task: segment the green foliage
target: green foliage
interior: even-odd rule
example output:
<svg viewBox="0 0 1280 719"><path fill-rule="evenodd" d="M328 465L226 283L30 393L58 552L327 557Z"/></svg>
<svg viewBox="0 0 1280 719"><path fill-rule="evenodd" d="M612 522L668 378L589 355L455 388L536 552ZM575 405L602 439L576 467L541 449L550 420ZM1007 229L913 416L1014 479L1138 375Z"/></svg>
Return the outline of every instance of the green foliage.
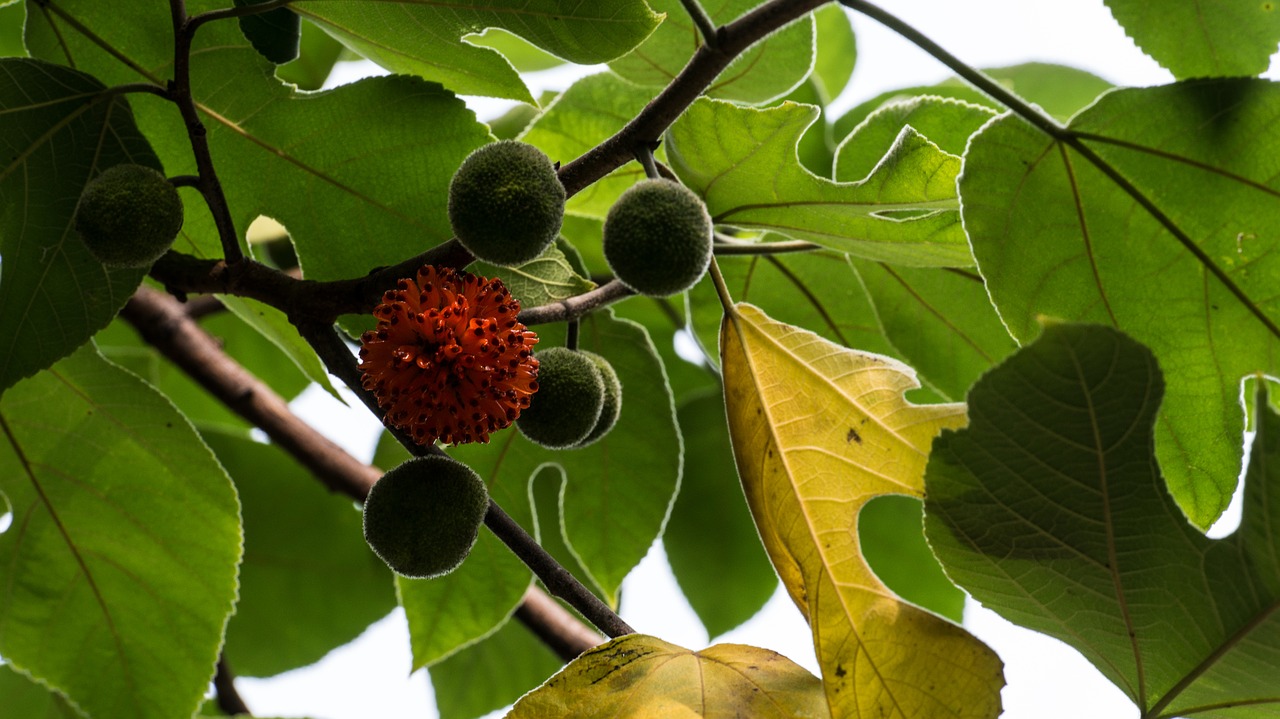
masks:
<svg viewBox="0 0 1280 719"><path fill-rule="evenodd" d="M1274 84L1255 80L1209 80L1108 93L1068 126L1079 137L1070 143L1054 140L1013 116L998 119L972 140L960 186L965 226L991 298L1012 336L1026 343L1039 333L1038 315L1111 324L1151 347L1163 366L1168 387L1156 432L1156 452L1171 492L1196 525L1207 527L1228 504L1238 476L1244 420L1239 403L1241 378L1259 372L1275 375L1280 316L1273 294L1280 260L1266 239L1280 233L1280 207L1272 199L1280 186L1264 148L1280 141L1280 128L1273 121L1280 106L1280 93Z"/></svg>
<svg viewBox="0 0 1280 719"><path fill-rule="evenodd" d="M661 297L682 293L690 288L704 275L711 260L712 224L706 208L699 197L681 184L664 179L652 179L639 182L622 194L607 216L603 228L603 252L612 271L625 285L643 295Z"/></svg>
<svg viewBox="0 0 1280 719"><path fill-rule="evenodd" d="M159 171L140 165L122 164L108 168L86 185L77 206L75 218L75 229L92 255L108 268L147 268L169 249L182 226L183 218L183 205L177 191Z"/></svg>
<svg viewBox="0 0 1280 719"><path fill-rule="evenodd" d="M193 714L204 694L237 591L236 571L241 558L239 503L226 473L186 420L163 396L129 373L105 361L92 346L85 346L59 364L9 389L0 405L0 486L19 531L0 535L0 582L11 589L0 598L0 615L7 619L0 650L6 662L62 693L87 713L103 716L169 717Z"/></svg>
<svg viewBox="0 0 1280 719"><path fill-rule="evenodd" d="M1179 79L1212 76L1258 75L1266 70L1280 40L1280 9L1274 2L1254 0L1228 0L1213 4L1211 12L1195 0L1174 0L1157 6L1137 0L1106 0L1106 5L1134 42Z"/></svg>
<svg viewBox="0 0 1280 719"><path fill-rule="evenodd" d="M822 4L726 0L295 2L254 13L258 0L0 2L0 509L0 643L0 713L26 717L221 715L204 697L219 652L240 675L269 676L317 661L400 603L408 620L414 668L430 667L441 716L468 719L520 700L517 713L551 711L647 714L918 715L990 719L999 713L1000 661L956 626L967 589L1000 614L1076 645L1149 716L1274 716L1276 543L1267 495L1276 463L1279 398L1240 392L1280 375L1276 85L1235 75L1259 74L1280 40L1280 9L1270 2L1107 2L1126 33L1184 83L1119 91L1095 74L1036 62L974 73L883 12L878 19L968 79L888 91L832 118L858 57L850 12L878 13L859 0ZM360 374L330 325L367 329L369 304L420 261L461 268L465 247L487 260L464 269L505 282L539 342L543 384L521 426L555 393L555 357L574 357L591 390L540 423L555 451L513 430L418 461L385 434L372 464L396 468L374 487L365 515L392 563L415 549L393 530L463 525L450 550L408 560L425 580L393 575L360 539L356 506L377 471L343 457L278 404L314 383L338 396L330 371L360 393ZM757 649L724 646L694 653L649 637L629 637L587 654L564 672L536 616L511 617L526 595L567 580L604 601L562 605L605 628L626 577L660 540L687 601L714 637L749 619L781 583L812 627L821 680ZM161 233L174 249L149 270L173 311L160 326L135 304L113 322L148 270L106 268L76 236L76 202L109 167L137 165L186 219ZM470 220L450 222L450 183L465 158L513 148L534 159L542 198L504 212L493 181L471 181ZM697 227L632 232L647 249L617 253L618 213L646 188L680 188ZM413 510L385 496L421 465L446 466L464 497ZM1237 487L1248 412L1257 412L1240 531L1221 541L1202 536ZM396 73L319 92L337 62L363 56ZM245 230L260 216L279 221L284 255L248 246ZM581 79L534 102L524 74L552 68ZM462 95L516 100L505 116L478 119ZM633 277L629 265L690 271L660 288ZM489 498L542 547L495 519L477 535ZM648 181L635 153L649 151L668 181ZM430 479L406 485L419 498L439 487ZM663 208L643 198L630 210L649 217Z"/></svg>
<svg viewBox="0 0 1280 719"><path fill-rule="evenodd" d="M75 236L72 228L77 200L93 177L107 167L127 162L160 168L147 140L138 131L124 96L107 92L102 83L81 72L33 60L0 59L0 72L9 80L0 86L0 195L6 198L4 212L0 216L0 254L4 259L3 281L0 285L0 391L69 354L110 321L142 279L143 271L135 268L105 268Z"/></svg>
<svg viewBox="0 0 1280 719"><path fill-rule="evenodd" d="M514 266L532 261L544 252L558 236L564 212L565 191L558 179L555 168L545 153L530 144L509 140L482 146L467 157L452 178L449 188L448 215L454 233L460 242L479 259L492 264Z"/></svg>
<svg viewBox="0 0 1280 719"><path fill-rule="evenodd" d="M516 423L521 433L534 442L549 449L566 449L583 443L599 422L605 399L605 384L596 362L585 354L562 347L555 347L535 353L535 357L539 362L537 391L528 407L522 411Z"/></svg>
<svg viewBox="0 0 1280 719"><path fill-rule="evenodd" d="M1139 706L1143 716L1261 717L1274 715L1274 648L1280 625L1274 610L1280 597L1276 504L1268 496L1280 479L1280 418L1261 401L1239 529L1227 539L1210 540L1187 522L1156 468L1151 449L1164 383L1154 354L1125 335L1107 327L1051 324L1029 345L975 384L969 396L971 427L938 438L927 473L927 533L951 577L981 601L1020 624L1045 632L1075 647ZM1088 632L1079 631L1081 614L1089 615Z"/></svg>
<svg viewBox="0 0 1280 719"><path fill-rule="evenodd" d="M429 579L452 572L465 560L475 542L489 504L489 497L483 480L467 466L446 457L433 455L410 459L384 474L374 485L365 501L363 526L366 540L375 552L398 574L410 578Z"/></svg>

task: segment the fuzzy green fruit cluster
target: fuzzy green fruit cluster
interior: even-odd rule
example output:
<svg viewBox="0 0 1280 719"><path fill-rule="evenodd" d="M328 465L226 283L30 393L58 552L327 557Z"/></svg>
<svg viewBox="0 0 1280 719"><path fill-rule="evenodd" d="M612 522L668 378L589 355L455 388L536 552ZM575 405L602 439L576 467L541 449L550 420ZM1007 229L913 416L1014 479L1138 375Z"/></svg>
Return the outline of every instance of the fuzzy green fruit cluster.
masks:
<svg viewBox="0 0 1280 719"><path fill-rule="evenodd" d="M443 456L428 456L411 459L386 473L371 489L364 504L364 535L371 548L396 573L411 578L431 578L446 574L457 568L471 551L489 505L487 488L480 476L464 464Z"/></svg>
<svg viewBox="0 0 1280 719"><path fill-rule="evenodd" d="M74 220L75 228L92 255L108 268L132 268L149 267L170 248L183 224L184 216L182 202L177 190L161 172L141 165L123 164L107 169L85 187L79 200Z"/></svg>
<svg viewBox="0 0 1280 719"><path fill-rule="evenodd" d="M712 253L712 221L702 200L694 193L679 183L663 179L649 179L637 183L622 194L607 214L603 230L603 251L610 268L623 284L640 294L656 297L663 297L683 292L695 285L708 268Z"/></svg>
<svg viewBox="0 0 1280 719"><path fill-rule="evenodd" d="M531 261L543 253L558 236L563 219L566 194L551 160L533 145L507 140L480 147L467 157L453 177L449 190L448 214L454 234L464 247L482 261L501 266L515 266Z"/></svg>
<svg viewBox="0 0 1280 719"><path fill-rule="evenodd" d="M615 425L621 410L621 385L611 365L600 355L556 347L535 354L539 361L538 388L528 408L522 411L517 421L518 428L530 440L548 449L564 449L585 447L603 437Z"/></svg>

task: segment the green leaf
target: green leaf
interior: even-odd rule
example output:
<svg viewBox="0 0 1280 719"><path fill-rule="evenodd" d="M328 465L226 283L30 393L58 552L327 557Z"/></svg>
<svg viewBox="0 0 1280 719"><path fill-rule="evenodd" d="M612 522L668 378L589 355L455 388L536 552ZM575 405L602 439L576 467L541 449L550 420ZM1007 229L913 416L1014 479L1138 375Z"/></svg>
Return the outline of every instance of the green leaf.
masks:
<svg viewBox="0 0 1280 719"><path fill-rule="evenodd" d="M193 714L207 688L236 593L236 569L241 553L238 500L228 477L184 417L160 395L132 375L108 363L90 346L9 390L0 404L0 486L13 514L13 525L0 539L0 583L9 588L0 598L0 617L5 617L0 652L11 664L61 692L90 715L168 718Z"/></svg>
<svg viewBox="0 0 1280 719"><path fill-rule="evenodd" d="M818 108L789 104L760 111L719 101L698 99L667 132L667 151L673 168L682 181L703 197L716 224L774 231L862 257L912 265L966 265L972 262L956 208L955 179L960 167L960 158L945 153L914 131L905 129L875 172L858 183L838 183L813 175L796 161L796 143L818 114Z"/></svg>
<svg viewBox="0 0 1280 719"><path fill-rule="evenodd" d="M817 87L826 104L841 94L851 78L857 57L856 40L848 14L839 4L829 4L813 12L816 30L816 55L811 80Z"/></svg>
<svg viewBox="0 0 1280 719"><path fill-rule="evenodd" d="M499 277L524 308L535 307L561 301L593 289L596 285L578 274L560 249L553 245L537 258L517 267L497 267L478 262L468 271L487 277Z"/></svg>
<svg viewBox="0 0 1280 719"><path fill-rule="evenodd" d="M1277 375L1280 313L1274 289L1280 281L1280 256L1275 251L1280 229L1280 185L1267 149L1280 146L1280 86L1258 80L1223 80L1112 92L1075 118L1069 127L1096 163L1078 149L1055 141L1011 115L989 125L971 141L960 186L965 225L992 298L1011 334L1024 344L1039 334L1038 315L1111 324L1151 347L1164 367L1169 388L1156 432L1156 451L1172 493L1197 526L1207 527L1229 503L1239 472L1244 419L1239 404L1241 378L1260 372Z"/></svg>
<svg viewBox="0 0 1280 719"><path fill-rule="evenodd" d="M937 438L927 472L926 528L929 540L951 576L979 600L1012 621L1056 637L1077 649L1137 704L1144 717L1270 717L1276 714L1275 650L1280 636L1280 567L1275 527L1280 517L1268 494L1280 481L1280 417L1263 410L1247 473L1241 526L1229 539L1209 540L1188 523L1162 481L1151 450L1163 382L1154 354L1125 335L1102 326L1048 325L1039 339L980 380L969 396L971 427Z"/></svg>
<svg viewBox="0 0 1280 719"><path fill-rule="evenodd" d="M568 162L580 156L614 134L645 107L655 93L626 81L611 73L606 72L588 76L577 81L555 99L521 136L520 140L540 147L553 161ZM619 195L637 181L644 178L644 171L638 163L627 163L568 200L566 207L568 213L603 218Z"/></svg>
<svg viewBox="0 0 1280 719"><path fill-rule="evenodd" d="M26 18L26 7L24 2L14 2L0 8L0 57L26 57L27 53L23 37Z"/></svg>
<svg viewBox="0 0 1280 719"><path fill-rule="evenodd" d="M905 127L910 127L922 135L944 152L956 156L962 155L969 138L998 113L992 110L958 100L933 96L921 96L897 102L888 103L870 115L843 140L837 150L834 165L834 176L837 181L849 182L859 180L871 174Z"/></svg>
<svg viewBox="0 0 1280 719"><path fill-rule="evenodd" d="M745 645L725 644L694 652L649 636L634 634L620 637L584 653L538 689L523 697L507 715L508 719L593 719L607 717L751 717L761 719L816 719L828 716L820 682L811 674L778 653Z"/></svg>
<svg viewBox="0 0 1280 719"><path fill-rule="evenodd" d="M299 57L301 27L300 19L297 14L287 8L278 8L262 13L239 18L240 27L246 38L265 58L275 64L285 64ZM236 7L260 4L268 0L235 0Z"/></svg>
<svg viewBox="0 0 1280 719"><path fill-rule="evenodd" d="M1256 0L1220 0L1207 7L1198 0L1170 0L1157 4L1134 0L1104 0L1112 14L1139 47L1180 79L1215 76L1257 75L1266 71L1280 41L1280 9L1275 2Z"/></svg>
<svg viewBox="0 0 1280 719"><path fill-rule="evenodd" d="M104 169L124 162L161 169L147 141L136 128L125 96L109 93L99 81L78 71L28 59L2 59L0 65L0 151L0 194L7 198L0 212L0 256L3 260L3 276L0 280L0 392L70 353L110 321L139 284L146 270L134 269L107 270L88 251L73 229L73 216L82 188Z"/></svg>
<svg viewBox="0 0 1280 719"><path fill-rule="evenodd" d="M519 73L536 72L561 66L565 64L564 60L541 49L508 30L494 27L489 28L477 35L466 37L466 42L481 47L485 47L498 51Z"/></svg>
<svg viewBox="0 0 1280 719"><path fill-rule="evenodd" d="M321 88L331 73L341 54L343 45L312 23L305 22L300 25L300 45L297 59L277 67L276 76L284 81L295 85L302 90L314 91Z"/></svg>
<svg viewBox="0 0 1280 719"><path fill-rule="evenodd" d="M437 707L441 719L473 719L513 703L524 694L538 686L563 666L558 657L540 640L518 621L508 621L498 630L481 641L466 648L429 668Z"/></svg>
<svg viewBox="0 0 1280 719"><path fill-rule="evenodd" d="M297 368L309 380L316 383L341 403L346 404L330 381L328 373L310 345L303 340L284 312L255 300L227 295L217 296L229 310L278 348Z"/></svg>
<svg viewBox="0 0 1280 719"><path fill-rule="evenodd" d="M672 570L684 594L713 640L754 616L772 595L779 584L762 546L739 482L730 443L723 399L718 391L701 394L681 406L678 415L686 447L684 478L664 534L664 546Z"/></svg>
<svg viewBox="0 0 1280 719"><path fill-rule="evenodd" d="M9 665L0 664L0 703L11 716L27 719L79 719L80 715L66 699L18 672Z"/></svg>
<svg viewBox="0 0 1280 719"><path fill-rule="evenodd" d="M440 83L461 94L491 96L530 102L534 101L516 72L499 52L464 42L463 37L493 27L511 31L547 52L575 63L589 65L609 61L641 43L662 20L641 0L599 0L587 3L558 0L464 0L446 5L412 0L396 2L320 2L294 3L293 9L307 19L316 22L355 51L394 72L414 74ZM424 31L429 33L430 41L424 41Z"/></svg>
<svg viewBox="0 0 1280 719"><path fill-rule="evenodd" d="M250 440L246 435L206 429L201 434L232 477L241 498L245 540L244 560L241 569L240 601L227 629L225 654L238 675L269 676L316 662L331 650L354 639L372 623L393 610L396 604L390 572L364 542L360 514L350 499L332 493L278 447Z"/></svg>
<svg viewBox="0 0 1280 719"><path fill-rule="evenodd" d="M669 299L663 298L636 297L612 306L616 316L642 324L650 336L662 362L677 405L681 404L684 399L719 386L718 375L709 362L702 364L693 362L680 356L675 349L677 331L687 329L685 315L678 298Z"/></svg>
<svg viewBox="0 0 1280 719"><path fill-rule="evenodd" d="M751 103L764 103L784 95L805 79L814 62L815 30L812 15L804 15L740 54L705 91L706 96ZM649 87L666 86L676 77L704 41L680 0L649 0L655 9L666 14L666 19L648 39L625 56L610 63L610 68L628 80ZM759 4L756 0L703 0L699 3L717 26L733 21Z"/></svg>
<svg viewBox="0 0 1280 719"><path fill-rule="evenodd" d="M959 401L981 374L1016 349L1016 345L990 303L981 276L963 270L906 268L855 260L854 266L872 304L884 336L894 348L894 354L916 369L924 383L946 400Z"/></svg>

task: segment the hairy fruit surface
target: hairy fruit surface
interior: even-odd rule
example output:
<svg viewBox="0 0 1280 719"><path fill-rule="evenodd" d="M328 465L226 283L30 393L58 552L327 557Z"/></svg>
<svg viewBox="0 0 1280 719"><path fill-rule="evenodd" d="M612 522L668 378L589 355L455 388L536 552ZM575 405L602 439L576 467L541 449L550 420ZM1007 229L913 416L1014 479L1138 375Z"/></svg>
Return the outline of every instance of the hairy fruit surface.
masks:
<svg viewBox="0 0 1280 719"><path fill-rule="evenodd" d="M655 297L669 296L690 289L708 269L712 252L712 221L702 200L694 193L679 183L663 179L642 180L624 192L609 211L603 227L603 251L610 268L624 284L638 293Z"/></svg>
<svg viewBox="0 0 1280 719"><path fill-rule="evenodd" d="M581 352L593 361L599 370L604 384L604 398L600 416L595 425L585 438L575 446L580 448L592 444L606 435L616 423L621 413L622 387L616 372L611 364L602 356L593 352L583 351Z"/></svg>
<svg viewBox="0 0 1280 719"><path fill-rule="evenodd" d="M386 473L371 488L364 505L364 535L371 548L395 573L412 578L431 578L446 574L459 566L469 553L475 542L489 504L487 488L478 474L464 464L444 456L430 456L411 459Z"/></svg>
<svg viewBox="0 0 1280 719"><path fill-rule="evenodd" d="M536 358L540 361L538 394L517 421L518 428L528 439L549 449L564 449L576 446L590 434L600 417L604 402L605 388L601 373L595 362L583 353L557 346L539 353Z"/></svg>
<svg viewBox="0 0 1280 719"><path fill-rule="evenodd" d="M490 433L509 426L530 403L530 398L538 389L539 361L531 354L538 337L516 319L521 307L501 281L428 264L419 270L415 279L400 279L395 290L388 290L374 312L378 325L361 336L360 365L363 387L375 393L386 424L404 430L419 444L487 442Z"/></svg>
<svg viewBox="0 0 1280 719"><path fill-rule="evenodd" d="M177 190L162 173L142 165L124 164L110 167L85 186L76 209L75 228L89 250L105 267L148 267L169 249L183 224L184 214L182 202Z"/></svg>
<svg viewBox="0 0 1280 719"><path fill-rule="evenodd" d="M557 237L563 220L566 192L550 159L533 145L510 140L506 140L480 147L467 157L453 177L449 190L448 213L452 228L459 242L480 260L502 266L516 266L532 260L542 254Z"/></svg>

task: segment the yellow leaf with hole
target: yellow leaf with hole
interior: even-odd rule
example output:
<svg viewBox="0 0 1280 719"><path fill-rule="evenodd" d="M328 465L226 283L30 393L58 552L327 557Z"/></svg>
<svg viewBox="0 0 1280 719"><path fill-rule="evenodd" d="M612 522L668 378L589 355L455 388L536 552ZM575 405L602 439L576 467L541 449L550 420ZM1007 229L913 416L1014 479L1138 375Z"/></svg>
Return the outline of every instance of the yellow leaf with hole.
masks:
<svg viewBox="0 0 1280 719"><path fill-rule="evenodd" d="M743 645L721 644L696 652L644 635L626 635L587 651L537 689L524 696L506 717L510 719L675 719L703 717L710 719L826 719L827 709L820 680L785 657L769 650Z"/></svg>
<svg viewBox="0 0 1280 719"><path fill-rule="evenodd" d="M894 359L841 347L807 331L772 320L754 306L738 303L727 313L720 332L724 385L733 447L745 492L766 549L790 594L811 625L832 717L961 718L996 717L1001 711L1002 663L988 647L954 624L899 599L878 580L861 555L856 524L859 511L873 498L887 493L922 497L924 472L932 439L943 429L966 425L964 404L914 405L903 394L919 386L913 371Z"/></svg>

